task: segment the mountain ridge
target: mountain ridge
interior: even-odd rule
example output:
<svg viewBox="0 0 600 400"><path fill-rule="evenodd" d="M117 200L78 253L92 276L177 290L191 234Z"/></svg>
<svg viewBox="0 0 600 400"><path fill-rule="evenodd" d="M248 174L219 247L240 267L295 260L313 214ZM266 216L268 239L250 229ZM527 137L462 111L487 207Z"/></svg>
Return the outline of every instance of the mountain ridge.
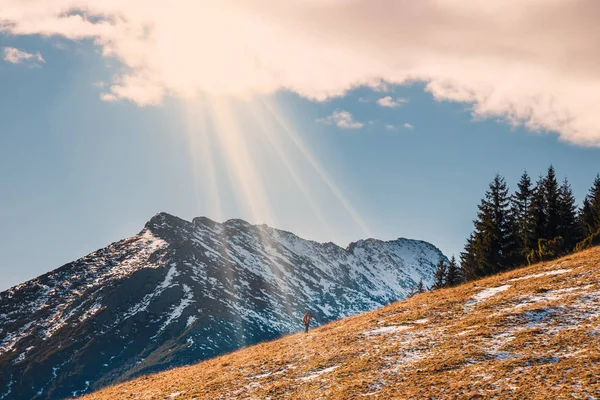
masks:
<svg viewBox="0 0 600 400"><path fill-rule="evenodd" d="M431 243L421 239L413 239L404 237L400 237L393 239L379 239L372 237L354 240L349 243L345 247L337 243L330 241L322 241L305 238L290 231L274 227L264 223L260 224L253 224L241 218L230 218L222 222L218 222L205 216L195 217L190 221L176 216L167 212L158 212L145 224L145 228L150 228L154 221L152 220L159 221L163 218L172 218L187 223L191 223L197 225L202 225L206 224L211 225L234 225L239 224L248 227L265 227L284 234L288 234L308 242L323 245L333 245L341 249L349 251L349 248L360 242L368 242L368 241L389 243L407 241L421 243L427 245L431 245Z"/></svg>

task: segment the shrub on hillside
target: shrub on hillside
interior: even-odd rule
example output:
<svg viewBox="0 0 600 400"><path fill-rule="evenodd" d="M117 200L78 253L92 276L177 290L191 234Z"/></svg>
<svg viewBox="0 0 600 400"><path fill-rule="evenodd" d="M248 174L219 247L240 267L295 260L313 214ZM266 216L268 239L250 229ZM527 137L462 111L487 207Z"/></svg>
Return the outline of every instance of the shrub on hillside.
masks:
<svg viewBox="0 0 600 400"><path fill-rule="evenodd" d="M576 251L581 251L588 248L595 246L600 245L600 228L599 230L582 241L576 245Z"/></svg>
<svg viewBox="0 0 600 400"><path fill-rule="evenodd" d="M538 250L532 250L527 256L527 260L530 265L538 262L551 260L560 257L564 252L564 242L563 238L559 236L551 240L541 239L538 240Z"/></svg>

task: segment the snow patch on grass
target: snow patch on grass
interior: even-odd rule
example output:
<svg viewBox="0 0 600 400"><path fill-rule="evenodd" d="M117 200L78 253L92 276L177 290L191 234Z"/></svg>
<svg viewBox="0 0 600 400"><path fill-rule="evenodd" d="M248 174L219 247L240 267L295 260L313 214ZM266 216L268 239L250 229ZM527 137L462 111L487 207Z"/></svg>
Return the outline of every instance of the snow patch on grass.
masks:
<svg viewBox="0 0 600 400"><path fill-rule="evenodd" d="M511 329L510 329L505 332L495 335L489 340L484 344L487 348L487 354L489 355L497 360L509 360L513 359L518 358L518 356L509 352L501 351L504 346L516 338L513 334L517 332Z"/></svg>
<svg viewBox="0 0 600 400"><path fill-rule="evenodd" d="M409 350L405 352L404 352L403 356L398 360L398 365L410 364L420 360L426 358L427 354L424 352L417 350Z"/></svg>
<svg viewBox="0 0 600 400"><path fill-rule="evenodd" d="M547 292L534 295L524 296L519 297L520 302L518 304L499 310L502 313L507 313L516 311L523 308L536 305L542 303L562 300L570 296L576 295L593 287L593 285L587 285L579 287L570 287L553 290L548 290Z"/></svg>
<svg viewBox="0 0 600 400"><path fill-rule="evenodd" d="M477 294L470 299L466 304L466 306L472 306L477 304L497 294L507 290L512 286L506 284L501 286L493 288L487 288Z"/></svg>
<svg viewBox="0 0 600 400"><path fill-rule="evenodd" d="M550 276L563 274L572 271L572 269L556 269L558 270L554 270L536 274L533 274L521 277L515 278L508 280L511 282L523 280L532 279L546 276Z"/></svg>
<svg viewBox="0 0 600 400"><path fill-rule="evenodd" d="M297 379L299 380L306 381L310 381L315 379L319 377L324 374L329 373L333 371L338 368L339 368L339 365L335 365L337 366L334 366L318 370L310 374L300 378Z"/></svg>
<svg viewBox="0 0 600 400"><path fill-rule="evenodd" d="M413 327L406 325L399 325L397 326L388 326L375 329L363 331L364 336L365 335L374 336L388 334L396 333L404 331Z"/></svg>

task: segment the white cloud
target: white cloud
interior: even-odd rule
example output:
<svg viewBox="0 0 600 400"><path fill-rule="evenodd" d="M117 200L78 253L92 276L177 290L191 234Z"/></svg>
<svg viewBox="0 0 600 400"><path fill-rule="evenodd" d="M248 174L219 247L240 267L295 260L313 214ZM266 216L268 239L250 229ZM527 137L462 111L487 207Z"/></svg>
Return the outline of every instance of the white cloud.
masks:
<svg viewBox="0 0 600 400"><path fill-rule="evenodd" d="M563 140L584 145L600 145L600 55L596 40L600 35L600 2L596 0L380 0L375 2L371 0L182 0L174 3L166 0L0 0L0 30L8 34L58 36L72 40L92 39L105 56L117 59L124 65L107 90L115 98L131 100L141 105L159 104L166 95L190 97L202 92L239 96L263 95L285 88L315 101L343 95L351 89L364 84L385 92L390 85L421 81L436 99L470 103L475 117L498 118L534 130L558 132Z"/></svg>
<svg viewBox="0 0 600 400"><path fill-rule="evenodd" d="M412 130L414 129L414 126L409 123L404 123L403 126L405 129Z"/></svg>
<svg viewBox="0 0 600 400"><path fill-rule="evenodd" d="M341 110L336 110L329 116L325 118L316 120L318 122L330 125L335 125L340 128L345 129L359 129L364 127L364 123L359 122L355 121L351 113L347 111Z"/></svg>
<svg viewBox="0 0 600 400"><path fill-rule="evenodd" d="M380 92L383 93L388 92L391 90L390 85L391 84L387 82L382 80L377 81L377 80L366 84L373 90L376 92Z"/></svg>
<svg viewBox="0 0 600 400"><path fill-rule="evenodd" d="M385 126L387 130L393 130L397 128L392 124L386 124Z"/></svg>
<svg viewBox="0 0 600 400"><path fill-rule="evenodd" d="M386 96L377 100L377 104L378 104L383 107L396 108L401 106L408 102L408 99L404 98L400 98L394 99L390 96Z"/></svg>
<svg viewBox="0 0 600 400"><path fill-rule="evenodd" d="M111 93L102 93L100 97L102 98L100 99L106 102L115 102L119 100L119 98L113 94Z"/></svg>
<svg viewBox="0 0 600 400"><path fill-rule="evenodd" d="M14 64L19 64L26 63L32 65L40 65L37 63L46 63L39 52L35 53L29 53L19 49L11 47L3 47L3 57L4 61Z"/></svg>

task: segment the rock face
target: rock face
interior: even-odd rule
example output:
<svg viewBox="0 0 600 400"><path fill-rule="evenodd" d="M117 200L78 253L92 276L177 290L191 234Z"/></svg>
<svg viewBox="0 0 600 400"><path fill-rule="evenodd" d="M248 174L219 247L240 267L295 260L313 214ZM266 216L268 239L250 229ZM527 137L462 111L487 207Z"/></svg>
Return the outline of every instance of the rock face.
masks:
<svg viewBox="0 0 600 400"><path fill-rule="evenodd" d="M426 285L432 282L436 263L447 258L434 246L426 242L403 239L386 242L372 239L356 241L344 249L332 243L319 243L302 239L291 233L239 220L230 220L221 224L202 217L189 222L161 212L151 219L138 235L115 243L42 276L0 293L0 399L52 399L76 396L135 376L195 362L301 329L301 316L309 309L318 324L374 309L408 294L421 278Z"/></svg>

